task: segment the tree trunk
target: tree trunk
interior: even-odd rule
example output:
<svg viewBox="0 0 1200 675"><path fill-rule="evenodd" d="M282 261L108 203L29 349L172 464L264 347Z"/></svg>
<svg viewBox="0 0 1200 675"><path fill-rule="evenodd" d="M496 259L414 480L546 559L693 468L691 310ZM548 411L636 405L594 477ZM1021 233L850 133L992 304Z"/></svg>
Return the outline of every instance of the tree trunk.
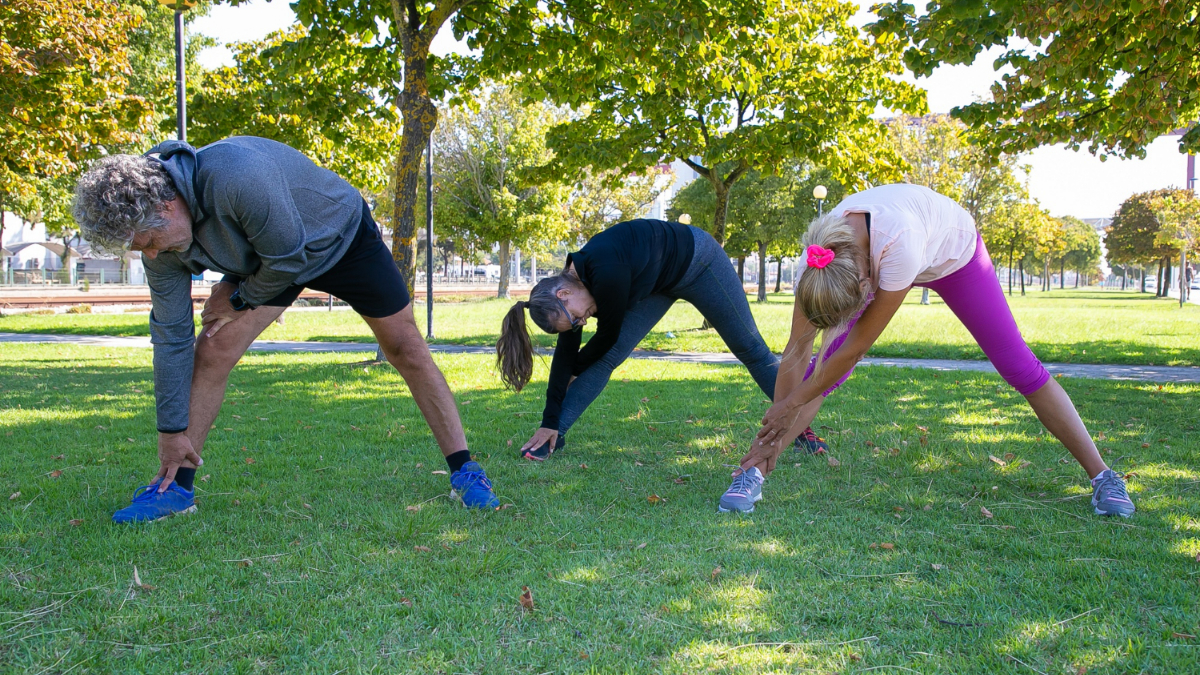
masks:
<svg viewBox="0 0 1200 675"><path fill-rule="evenodd" d="M1025 284L1025 273L1023 267L1023 259L1018 262L1020 277L1020 292L1023 297L1026 293Z"/></svg>
<svg viewBox="0 0 1200 675"><path fill-rule="evenodd" d="M1170 257L1164 257L1164 275L1162 297L1169 297L1169 293L1173 279L1173 266Z"/></svg>
<svg viewBox="0 0 1200 675"><path fill-rule="evenodd" d="M758 263L759 261L757 298L758 302L766 302L767 290L767 264L766 255L767 243L759 240L758 245Z"/></svg>
<svg viewBox="0 0 1200 675"><path fill-rule="evenodd" d="M1065 290L1065 258L1062 260L1060 260L1060 290Z"/></svg>
<svg viewBox="0 0 1200 675"><path fill-rule="evenodd" d="M745 256L739 256L737 259L738 261L737 269L739 281L744 287L745 282L744 275L745 260Z"/></svg>
<svg viewBox="0 0 1200 675"><path fill-rule="evenodd" d="M777 259L777 276L776 283L773 292L777 294L781 292L782 272L783 257L779 256Z"/></svg>
<svg viewBox="0 0 1200 675"><path fill-rule="evenodd" d="M713 220L713 236L720 245L724 246L726 238L726 222L728 209L729 193L729 189L721 180L717 179L709 181L714 185L714 190L716 194L716 203Z"/></svg>
<svg viewBox="0 0 1200 675"><path fill-rule="evenodd" d="M1051 287L1050 268L1050 259L1046 258L1044 261L1043 277L1041 287L1041 291L1049 291Z"/></svg>
<svg viewBox="0 0 1200 675"><path fill-rule="evenodd" d="M1011 247L1009 257L1007 270L1008 272L1008 293L1011 298L1013 291L1013 286L1012 273L1014 269L1013 266L1013 250Z"/></svg>
<svg viewBox="0 0 1200 675"><path fill-rule="evenodd" d="M508 239L500 242L499 246L500 264L500 275L497 298L510 298L509 291L510 279L512 275L511 264L511 243Z"/></svg>
<svg viewBox="0 0 1200 675"><path fill-rule="evenodd" d="M1157 262L1156 284L1155 293L1155 297L1161 297L1162 280L1163 276L1162 270L1163 266L1161 258Z"/></svg>
<svg viewBox="0 0 1200 675"><path fill-rule="evenodd" d="M427 64L430 44L438 29L451 15L438 6L425 17L424 28L415 4L410 5L393 0L392 5L395 25L401 37L404 65L403 89L397 98L403 121L403 132L394 170L393 225L392 255L406 282L411 297L414 291L417 251L415 206L423 156L437 121L437 108L429 96Z"/></svg>

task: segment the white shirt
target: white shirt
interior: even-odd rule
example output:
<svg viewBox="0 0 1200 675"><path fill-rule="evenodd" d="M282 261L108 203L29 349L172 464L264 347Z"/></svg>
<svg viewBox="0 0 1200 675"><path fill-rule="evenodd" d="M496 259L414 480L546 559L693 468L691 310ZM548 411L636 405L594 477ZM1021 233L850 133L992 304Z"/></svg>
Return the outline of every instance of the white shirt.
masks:
<svg viewBox="0 0 1200 675"><path fill-rule="evenodd" d="M977 230L973 219L965 209L954 201L926 187L910 184L893 184L873 188L851 195L835 206L831 212L843 216L850 213L870 213L870 251L874 287L888 291L903 291L915 283L926 283L943 278L965 266L976 252Z"/></svg>

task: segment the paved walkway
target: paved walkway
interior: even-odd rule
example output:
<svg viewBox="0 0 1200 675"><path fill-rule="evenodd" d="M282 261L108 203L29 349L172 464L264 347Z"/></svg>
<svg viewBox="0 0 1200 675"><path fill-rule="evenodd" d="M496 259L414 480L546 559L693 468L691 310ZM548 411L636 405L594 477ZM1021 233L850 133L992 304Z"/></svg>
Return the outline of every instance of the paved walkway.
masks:
<svg viewBox="0 0 1200 675"><path fill-rule="evenodd" d="M1200 368L1189 367L1106 365L1047 363L1046 368L1053 374L1081 378L1186 383L1200 383ZM121 337L74 335L0 333L0 343L67 344L112 347L131 347L146 348L151 346L149 337ZM251 350L276 352L376 352L376 345L372 343L346 342L315 342L258 340L251 346ZM931 369L943 371L963 371L996 372L988 361L887 358L865 358L862 365ZM686 353L636 350L630 358L706 364L737 364L736 357L725 353ZM465 354L494 354L493 347L434 344L430 346L431 351L438 353ZM549 355L549 350L538 350Z"/></svg>

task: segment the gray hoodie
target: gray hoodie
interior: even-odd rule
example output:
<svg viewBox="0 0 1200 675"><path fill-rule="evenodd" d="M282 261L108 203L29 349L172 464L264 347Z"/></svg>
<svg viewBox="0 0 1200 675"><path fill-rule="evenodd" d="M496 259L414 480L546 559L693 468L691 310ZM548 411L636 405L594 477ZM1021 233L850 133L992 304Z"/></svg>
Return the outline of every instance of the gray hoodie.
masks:
<svg viewBox="0 0 1200 675"><path fill-rule="evenodd" d="M332 172L319 167L299 151L276 141L248 136L230 138L196 149L182 141L164 141L146 153L165 167L188 206L193 220L193 243L185 252L162 252L154 259L142 258L153 302L150 324L154 363L158 431L173 433L187 429L195 340L191 290L191 277L208 269L241 277L240 294L252 307L263 304L294 284L301 285L331 269L350 247L366 206L356 188Z"/></svg>

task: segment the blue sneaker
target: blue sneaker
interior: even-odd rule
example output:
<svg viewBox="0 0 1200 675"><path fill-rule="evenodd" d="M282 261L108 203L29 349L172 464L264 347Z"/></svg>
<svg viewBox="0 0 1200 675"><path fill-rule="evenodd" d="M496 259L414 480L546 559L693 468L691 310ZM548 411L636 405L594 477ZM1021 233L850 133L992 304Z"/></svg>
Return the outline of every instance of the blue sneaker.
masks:
<svg viewBox="0 0 1200 675"><path fill-rule="evenodd" d="M1091 481L1093 488L1092 504L1096 515L1130 517L1135 513L1135 507L1127 493L1126 485L1121 475L1107 469L1099 474Z"/></svg>
<svg viewBox="0 0 1200 675"><path fill-rule="evenodd" d="M152 522L177 515L197 512L197 508L194 501L194 491L185 490L174 482L162 493L158 493L159 478L150 484L139 488L133 496L131 505L114 513L112 520L116 523Z"/></svg>
<svg viewBox="0 0 1200 675"><path fill-rule="evenodd" d="M491 509L499 508L500 502L492 490L492 486L483 469L476 461L469 461L461 469L450 476L452 495L460 499L466 508Z"/></svg>
<svg viewBox="0 0 1200 675"><path fill-rule="evenodd" d="M726 512L735 511L749 513L754 511L756 502L762 500L762 486L765 479L756 466L742 472L735 477L730 487L720 499L718 507L720 512Z"/></svg>

